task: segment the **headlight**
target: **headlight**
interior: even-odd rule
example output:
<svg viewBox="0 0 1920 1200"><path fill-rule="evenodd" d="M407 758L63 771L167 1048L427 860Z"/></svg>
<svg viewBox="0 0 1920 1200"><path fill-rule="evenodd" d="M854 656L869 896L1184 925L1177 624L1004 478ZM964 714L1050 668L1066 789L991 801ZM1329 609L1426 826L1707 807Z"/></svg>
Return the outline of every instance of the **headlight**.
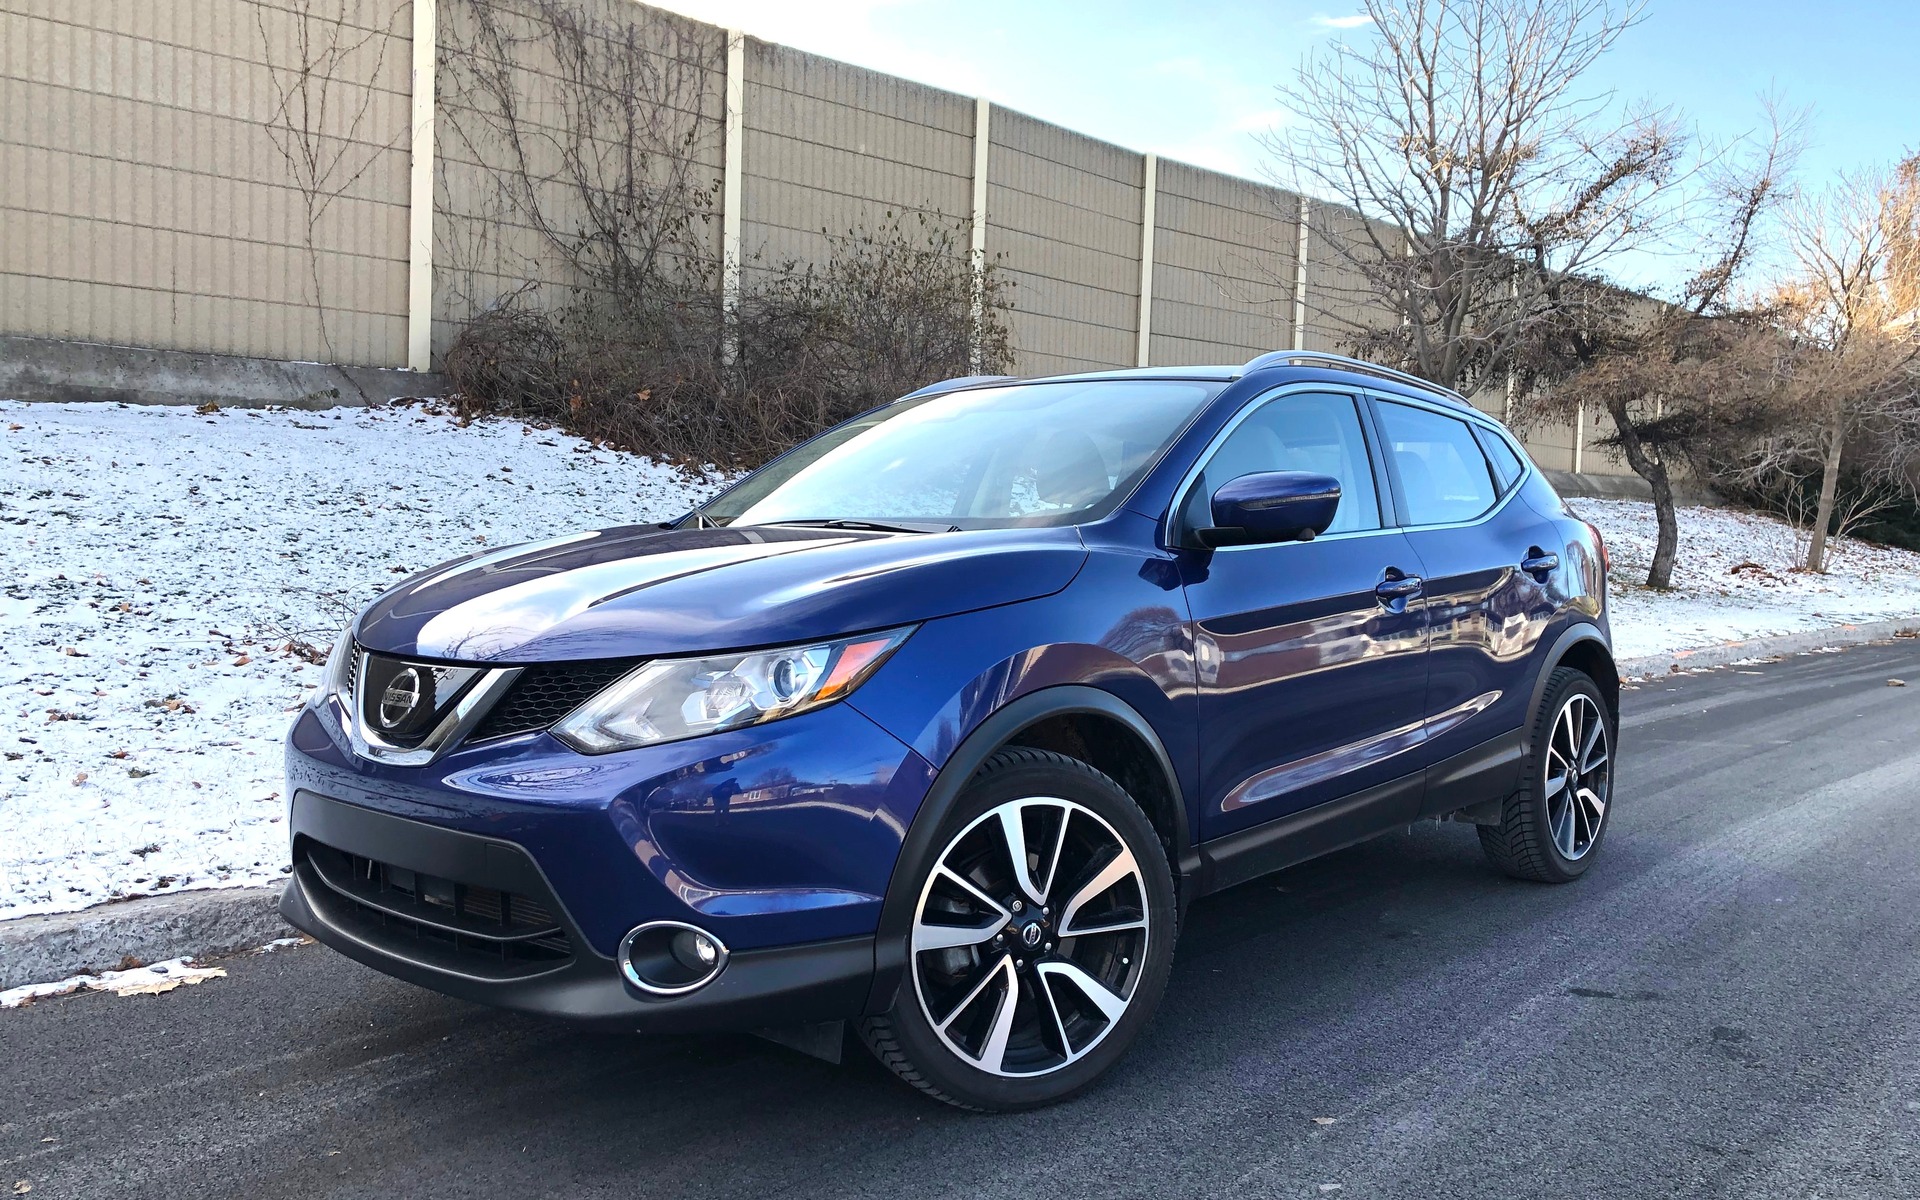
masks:
<svg viewBox="0 0 1920 1200"><path fill-rule="evenodd" d="M355 649L351 634L352 624L342 632L326 661L324 674L317 699L323 701L329 698L339 698L350 710L352 701L349 694L352 675L352 659Z"/></svg>
<svg viewBox="0 0 1920 1200"><path fill-rule="evenodd" d="M643 665L574 710L551 728L552 734L580 752L594 754L668 742L774 720L816 708L846 696L868 678L906 638L911 628L789 648L688 659L660 659Z"/></svg>

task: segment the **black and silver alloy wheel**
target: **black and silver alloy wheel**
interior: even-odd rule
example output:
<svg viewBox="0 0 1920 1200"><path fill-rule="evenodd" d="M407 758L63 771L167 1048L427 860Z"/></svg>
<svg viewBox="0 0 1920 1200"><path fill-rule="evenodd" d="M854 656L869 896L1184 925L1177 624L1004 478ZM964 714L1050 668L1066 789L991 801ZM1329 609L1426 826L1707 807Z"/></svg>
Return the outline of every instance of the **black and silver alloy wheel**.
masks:
<svg viewBox="0 0 1920 1200"><path fill-rule="evenodd" d="M1003 1076L1039 1075L1058 1070L1083 1057L1112 1030L1128 1008L1150 942L1144 883L1135 856L1107 822L1078 803L1053 796L1007 800L979 816L948 843L922 891L912 933L911 981L924 1016L947 1048L980 1070Z"/></svg>
<svg viewBox="0 0 1920 1200"><path fill-rule="evenodd" d="M915 885L903 980L889 1013L864 1020L861 1034L885 1064L923 1091L963 1107L1008 1111L1054 1102L1086 1087L1123 1054L1155 1008L1166 981L1176 929L1171 872L1158 835L1134 801L1112 779L1082 762L1046 751L1014 747L990 758L963 793L912 875Z"/></svg>
<svg viewBox="0 0 1920 1200"><path fill-rule="evenodd" d="M1603 695L1593 679L1575 668L1559 667L1551 674L1528 734L1521 786L1503 802L1500 824L1482 824L1477 828L1484 851L1496 866L1515 877L1544 882L1568 882L1586 872L1603 838L1612 801L1614 724Z"/></svg>
<svg viewBox="0 0 1920 1200"><path fill-rule="evenodd" d="M1561 856L1570 862L1582 858L1593 848L1604 819L1610 791L1609 784L1610 765L1606 722L1598 705L1584 693L1574 692L1561 707L1547 745L1545 787L1550 835Z"/></svg>

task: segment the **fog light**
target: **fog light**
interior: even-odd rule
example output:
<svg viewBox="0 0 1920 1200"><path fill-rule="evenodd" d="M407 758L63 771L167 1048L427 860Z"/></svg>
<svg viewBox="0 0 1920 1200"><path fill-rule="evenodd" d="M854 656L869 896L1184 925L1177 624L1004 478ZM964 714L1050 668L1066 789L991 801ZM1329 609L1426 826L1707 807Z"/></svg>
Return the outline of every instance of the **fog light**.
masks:
<svg viewBox="0 0 1920 1200"><path fill-rule="evenodd" d="M640 925L626 935L619 949L618 962L623 975L634 986L655 996L673 996L687 993L709 984L726 966L729 951L719 939L701 929L681 922L661 921Z"/></svg>
<svg viewBox="0 0 1920 1200"><path fill-rule="evenodd" d="M673 936L670 945L673 956L679 963L691 970L700 971L710 970L718 961L719 951L715 942L705 933L694 930L683 930Z"/></svg>

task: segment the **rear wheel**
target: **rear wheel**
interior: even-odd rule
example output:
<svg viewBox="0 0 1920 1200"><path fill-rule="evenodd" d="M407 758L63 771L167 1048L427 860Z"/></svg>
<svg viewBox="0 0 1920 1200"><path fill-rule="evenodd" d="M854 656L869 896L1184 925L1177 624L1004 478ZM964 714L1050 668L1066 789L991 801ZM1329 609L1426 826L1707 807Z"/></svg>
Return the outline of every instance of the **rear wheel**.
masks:
<svg viewBox="0 0 1920 1200"><path fill-rule="evenodd" d="M1112 779L1084 763L1050 752L1015 747L990 758L964 792L925 862L914 865L917 891L904 980L889 1013L862 1022L862 1037L884 1064L923 1091L958 1106L994 1112L1054 1103L1083 1089L1120 1058L1150 1017L1165 986L1176 932L1172 878L1159 838L1140 808Z"/></svg>
<svg viewBox="0 0 1920 1200"><path fill-rule="evenodd" d="M1482 847L1493 864L1515 877L1544 882L1568 882L1586 872L1604 837L1612 797L1614 728L1604 699L1593 679L1575 668L1562 667L1553 671L1532 729L1522 785L1504 804L1500 824L1478 826Z"/></svg>

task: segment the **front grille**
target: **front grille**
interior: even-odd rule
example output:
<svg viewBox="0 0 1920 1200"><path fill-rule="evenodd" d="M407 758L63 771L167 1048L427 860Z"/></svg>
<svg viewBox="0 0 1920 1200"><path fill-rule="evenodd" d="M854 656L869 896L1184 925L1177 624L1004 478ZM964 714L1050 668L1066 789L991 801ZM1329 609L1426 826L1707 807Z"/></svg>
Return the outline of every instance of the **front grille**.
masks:
<svg viewBox="0 0 1920 1200"><path fill-rule="evenodd" d="M610 659L528 666L468 738L471 743L545 729L634 668L642 659Z"/></svg>
<svg viewBox="0 0 1920 1200"><path fill-rule="evenodd" d="M295 864L303 862L342 903L335 919L346 918L370 941L399 956L423 960L485 977L508 979L543 973L567 964L574 955L570 937L555 915L551 900L433 876L345 852L301 836L296 851Z"/></svg>

